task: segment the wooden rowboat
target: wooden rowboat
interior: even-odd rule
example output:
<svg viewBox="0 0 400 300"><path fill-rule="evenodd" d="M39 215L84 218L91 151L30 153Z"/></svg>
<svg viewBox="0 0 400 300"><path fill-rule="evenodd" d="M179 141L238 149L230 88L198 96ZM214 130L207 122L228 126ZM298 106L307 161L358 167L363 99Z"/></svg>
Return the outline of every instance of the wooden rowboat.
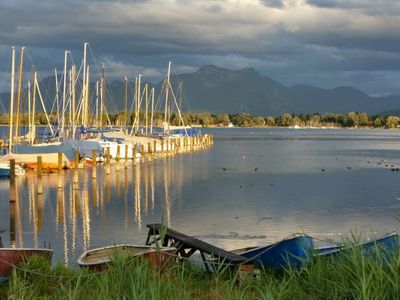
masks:
<svg viewBox="0 0 400 300"><path fill-rule="evenodd" d="M161 270L170 265L175 261L175 254L177 249L173 247L161 247L157 248L153 246L142 246L122 244L123 245L117 245L99 248L86 251L79 257L77 261L81 268L88 268L94 271L103 271L111 262L113 257L119 255L126 255L134 257L142 257L148 260L152 266L159 270Z"/></svg>
<svg viewBox="0 0 400 300"><path fill-rule="evenodd" d="M18 265L28 258L32 256L40 256L46 258L50 263L52 258L53 250L44 248L0 248L0 284L6 282L9 278L12 272L13 267Z"/></svg>

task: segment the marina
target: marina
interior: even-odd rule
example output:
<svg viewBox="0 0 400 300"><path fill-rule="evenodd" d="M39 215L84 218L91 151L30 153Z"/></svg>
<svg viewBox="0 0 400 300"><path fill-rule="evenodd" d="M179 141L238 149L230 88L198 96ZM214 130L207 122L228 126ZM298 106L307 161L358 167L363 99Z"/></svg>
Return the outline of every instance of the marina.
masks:
<svg viewBox="0 0 400 300"><path fill-rule="evenodd" d="M113 244L143 244L147 233L146 224L162 222L168 226L227 250L271 244L286 238L297 232L302 232L317 238L317 243L332 243L352 234L360 234L363 240L398 230L399 226L397 219L400 203L398 199L400 192L397 187L398 173L390 171L392 165L399 166L400 162L395 153L400 141L396 131L378 130L310 130L270 129L203 129L204 134L214 135L213 147L172 156L164 155L143 163L130 160L110 160L109 175L105 164L85 165L77 170L73 169L38 176L34 171L15 178L15 188L10 190L10 179L0 180L1 208L0 212L4 243L17 247L40 247L45 242L54 248L53 260L75 267L78 256L87 250Z"/></svg>

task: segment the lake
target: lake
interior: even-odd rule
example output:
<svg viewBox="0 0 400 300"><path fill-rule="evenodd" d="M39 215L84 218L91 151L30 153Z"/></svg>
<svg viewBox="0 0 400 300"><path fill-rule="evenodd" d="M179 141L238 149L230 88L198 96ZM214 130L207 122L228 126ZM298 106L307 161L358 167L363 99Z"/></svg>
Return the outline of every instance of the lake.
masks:
<svg viewBox="0 0 400 300"><path fill-rule="evenodd" d="M75 266L77 257L87 249L118 243L144 244L147 232L146 223L163 222L175 229L202 239L223 248L230 249L253 245L263 245L280 240L297 232L304 232L324 241L333 241L356 234L362 234L363 239L399 229L400 201L400 173L390 169L400 167L400 130L340 129L245 129L236 128L232 129L204 129L203 133L210 132L215 136L214 145L211 149L148 162L134 167L131 161L126 169L121 165L120 171L116 171L116 164L112 165L111 175L107 176L102 166L98 166L97 179L93 181L91 175L91 166L79 171L79 189L73 189L72 171L66 171L62 179L65 188L57 190L58 174L43 175L44 195L37 195L37 178L33 173L16 179L17 201L11 206L9 200L9 180L0 180L0 229L7 230L2 236L4 244L29 247L40 246L45 242L54 249L54 259Z"/></svg>

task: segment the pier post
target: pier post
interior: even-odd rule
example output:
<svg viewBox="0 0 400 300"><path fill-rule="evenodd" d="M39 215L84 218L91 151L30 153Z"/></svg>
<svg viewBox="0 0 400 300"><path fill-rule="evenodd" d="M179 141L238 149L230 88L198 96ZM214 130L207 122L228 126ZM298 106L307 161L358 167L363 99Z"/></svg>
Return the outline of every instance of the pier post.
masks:
<svg viewBox="0 0 400 300"><path fill-rule="evenodd" d="M77 151L75 151L74 156L74 163L73 184L73 188L74 190L78 190L79 186L78 181L79 183L79 176L78 172L79 164L79 152Z"/></svg>
<svg viewBox="0 0 400 300"><path fill-rule="evenodd" d="M60 152L58 154L58 178L57 187L58 189L62 189L63 187L62 165L63 161L63 154L64 153Z"/></svg>
<svg viewBox="0 0 400 300"><path fill-rule="evenodd" d="M127 169L128 165L127 167L128 159L128 153L129 149L128 144L125 144L125 161L124 168Z"/></svg>
<svg viewBox="0 0 400 300"><path fill-rule="evenodd" d="M111 172L110 167L110 147L106 147L106 174L109 175L110 175Z"/></svg>
<svg viewBox="0 0 400 300"><path fill-rule="evenodd" d="M15 159L10 159L10 182L14 182L15 184Z"/></svg>
<svg viewBox="0 0 400 300"><path fill-rule="evenodd" d="M74 168L76 171L79 167L79 152L77 151L75 151L74 156Z"/></svg>
<svg viewBox="0 0 400 300"><path fill-rule="evenodd" d="M141 151L140 149L141 153L141 162L144 163L145 161L145 153L144 146L145 145L141 144Z"/></svg>
<svg viewBox="0 0 400 300"><path fill-rule="evenodd" d="M39 194L43 194L42 174L42 158L43 157L39 156L37 158L37 181L38 179L37 186L37 193Z"/></svg>
<svg viewBox="0 0 400 300"><path fill-rule="evenodd" d="M151 147L151 143L149 142L148 141L147 149L148 161L151 161L152 151Z"/></svg>
<svg viewBox="0 0 400 300"><path fill-rule="evenodd" d="M161 156L165 155L164 154L164 142L165 141L161 140Z"/></svg>
<svg viewBox="0 0 400 300"><path fill-rule="evenodd" d="M117 151L115 160L118 162L120 159L120 145L117 145Z"/></svg>
<svg viewBox="0 0 400 300"><path fill-rule="evenodd" d="M136 165L137 162L136 162L138 150L137 148L137 144L134 145L133 154L133 165Z"/></svg>
<svg viewBox="0 0 400 300"><path fill-rule="evenodd" d="M92 179L96 179L97 175L97 150L93 149L92 152Z"/></svg>
<svg viewBox="0 0 400 300"><path fill-rule="evenodd" d="M157 153L157 142L155 141L153 141L153 155L154 161L156 159Z"/></svg>
<svg viewBox="0 0 400 300"><path fill-rule="evenodd" d="M62 152L58 152L58 173L61 173L62 171L63 158L63 154Z"/></svg>
<svg viewBox="0 0 400 300"><path fill-rule="evenodd" d="M169 146L169 142L168 138L165 142L165 154L167 158L169 154L169 150L170 144Z"/></svg>

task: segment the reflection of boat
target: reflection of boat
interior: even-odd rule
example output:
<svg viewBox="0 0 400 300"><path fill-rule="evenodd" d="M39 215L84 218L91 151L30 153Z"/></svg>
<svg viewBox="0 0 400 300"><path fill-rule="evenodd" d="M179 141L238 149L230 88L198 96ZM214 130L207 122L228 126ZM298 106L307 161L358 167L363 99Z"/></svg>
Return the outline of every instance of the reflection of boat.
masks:
<svg viewBox="0 0 400 300"><path fill-rule="evenodd" d="M9 177L10 175L10 168L9 164L5 164L1 163L0 166L0 177ZM15 175L17 176L24 175L25 173L25 169L18 165L15 165Z"/></svg>
<svg viewBox="0 0 400 300"><path fill-rule="evenodd" d="M52 258L53 250L49 249L41 248L0 248L0 284L8 280L12 272L13 266L17 265L21 263L26 259L32 256L40 256L46 258L50 263Z"/></svg>
<svg viewBox="0 0 400 300"><path fill-rule="evenodd" d="M301 267L312 257L313 247L313 241L312 237L302 234L301 234L283 240L267 246L255 247L251 247L234 250L232 252L241 256L245 257L259 266L271 268L283 268L288 266Z"/></svg>
<svg viewBox="0 0 400 300"><path fill-rule="evenodd" d="M352 248L353 247L359 246L362 253L367 254L370 252L378 251L383 253L398 250L399 244L399 237L397 233L393 232L382 237L374 240L359 244L351 243L351 242L347 245L341 244L343 245L336 245L316 248L316 255L319 256L326 257L336 255Z"/></svg>
<svg viewBox="0 0 400 300"><path fill-rule="evenodd" d="M134 257L143 257L149 261L151 265L158 269L162 269L174 262L177 249L173 247L160 247L158 248L150 246L122 245L114 245L90 250L83 253L78 259L78 264L82 267L86 267L92 270L100 271L106 268L109 263L111 263L113 256L120 255L126 255Z"/></svg>

